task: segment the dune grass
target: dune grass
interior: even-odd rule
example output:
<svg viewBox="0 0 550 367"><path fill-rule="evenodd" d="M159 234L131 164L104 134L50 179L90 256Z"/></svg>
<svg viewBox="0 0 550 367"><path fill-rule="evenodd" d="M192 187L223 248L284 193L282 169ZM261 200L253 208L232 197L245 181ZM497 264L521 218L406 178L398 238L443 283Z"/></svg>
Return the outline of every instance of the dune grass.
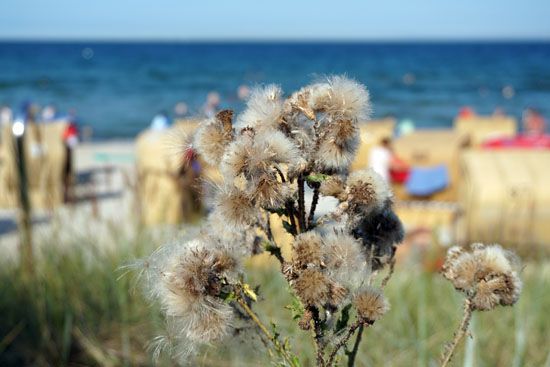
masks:
<svg viewBox="0 0 550 367"><path fill-rule="evenodd" d="M439 274L416 272L410 269L398 268L385 291L392 307L389 313L372 327L365 330L355 366L437 366L444 343L450 341L461 317L462 298ZM493 311L475 314L471 337L461 345L452 365L461 366L550 366L550 352L548 348L548 334L550 330L550 316L547 312L550 306L550 295L547 291L550 286L550 264L530 262L526 265L523 273L524 287L522 297L514 308L500 307ZM288 298L272 295L281 293L276 290L286 285L276 271L263 271L254 273L255 281L268 285L263 288L261 300L258 305L265 322L283 320L278 324L282 336L291 336L290 343L305 365L314 365L312 346L308 343L309 337L302 331L296 328L290 318L291 312L282 308L291 302ZM217 360L211 356L217 354L214 349L204 352L210 357L206 359L213 365L229 360L235 365L264 365L268 362L256 349L241 343L226 348L224 358ZM342 364L347 361L343 357Z"/></svg>
<svg viewBox="0 0 550 367"><path fill-rule="evenodd" d="M151 251L151 247L146 249L145 241L121 242L116 250L97 250L97 245L85 238L77 238L74 246L46 246L35 266L35 273L29 281L15 264L2 264L0 273L0 366L41 365L90 365L116 366L121 365L145 365L152 364L145 348L163 324L157 309L147 304L129 277L120 277L119 267L130 259L144 256Z"/></svg>
<svg viewBox="0 0 550 367"><path fill-rule="evenodd" d="M75 239L75 246L63 246L64 250L48 245L36 265L34 277L27 282L15 264L3 263L0 268L0 366L34 365L39 366L87 365L122 366L154 365L147 348L149 341L162 332L163 322L157 307L146 301L132 276L121 276L120 266L132 259L143 257L153 250L152 240L146 236L126 241L121 240L116 250L97 250L92 242L84 238ZM365 331L356 366L436 366L444 342L449 340L460 318L461 298L440 275L417 271L408 265L398 268L385 292L392 305L391 311L379 322ZM550 366L550 353L548 349L548 334L550 330L550 265L546 262L528 262L523 272L525 285L522 297L515 308L501 308L489 313L479 313L475 315L471 338L461 346L453 365L487 366ZM254 306L265 323L275 322L282 337L288 336L294 352L299 355L304 366L312 365L314 360L309 336L295 327L290 310L283 308L291 302L284 291L286 284L275 268L251 266L249 284L262 284L259 301ZM239 338L233 338L222 348L208 347L201 351L193 365L214 366L248 366L269 365L261 341L250 332L244 332ZM157 363L162 366L174 364L167 355Z"/></svg>

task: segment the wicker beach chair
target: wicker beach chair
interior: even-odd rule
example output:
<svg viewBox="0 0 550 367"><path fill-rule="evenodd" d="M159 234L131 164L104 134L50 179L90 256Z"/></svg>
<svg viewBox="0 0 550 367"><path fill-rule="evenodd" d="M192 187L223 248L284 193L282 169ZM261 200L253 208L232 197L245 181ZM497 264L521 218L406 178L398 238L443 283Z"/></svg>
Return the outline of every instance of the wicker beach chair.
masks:
<svg viewBox="0 0 550 367"><path fill-rule="evenodd" d="M464 214L461 218L459 232L464 234L463 243L479 242L490 243L494 242L516 247L528 253L535 254L534 247L541 247L550 251L550 175L548 169L550 165L550 150L471 150L463 153L460 162L462 179L460 183L459 202Z"/></svg>
<svg viewBox="0 0 550 367"><path fill-rule="evenodd" d="M197 191L196 180L192 168L186 165L184 161L184 148L190 138L187 129L180 126L174 126L166 131L155 131L147 130L138 136L136 144L136 158L138 181L138 191L141 208L141 217L144 224L150 226L161 224L176 224L193 219L200 210L200 196Z"/></svg>
<svg viewBox="0 0 550 367"><path fill-rule="evenodd" d="M457 133L466 135L470 142L471 146L476 147L480 146L489 139L496 138L513 138L517 133L517 122L513 117L507 116L474 116L472 117L454 119L454 129Z"/></svg>
<svg viewBox="0 0 550 367"><path fill-rule="evenodd" d="M24 143L25 161L30 202L33 208L51 209L63 203L64 177L65 166L67 157L66 148L62 138L62 133L66 126L64 122L41 124L27 124L25 134ZM19 181L17 172L15 142L10 131L11 127L5 126L2 135L2 142L0 146L1 165L0 172L0 185L2 189L0 195L0 205L7 207L16 207L18 203Z"/></svg>

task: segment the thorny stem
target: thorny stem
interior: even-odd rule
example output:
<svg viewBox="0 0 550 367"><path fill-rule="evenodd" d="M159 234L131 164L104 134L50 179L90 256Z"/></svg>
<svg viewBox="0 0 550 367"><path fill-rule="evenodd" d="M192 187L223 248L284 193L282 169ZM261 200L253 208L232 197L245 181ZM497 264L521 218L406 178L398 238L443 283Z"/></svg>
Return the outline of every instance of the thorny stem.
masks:
<svg viewBox="0 0 550 367"><path fill-rule="evenodd" d="M248 305L245 300L238 296L237 297L237 302L250 317L260 330L265 336L273 345L279 354L288 362L291 367L296 365L294 361L290 356L283 345L280 343L276 337L272 335L266 327Z"/></svg>
<svg viewBox="0 0 550 367"><path fill-rule="evenodd" d="M348 367L352 367L355 365L355 361L362 338L362 334L364 330L364 323L360 323L359 328L358 326L357 336L354 343L353 349L349 352L348 357ZM389 281L392 276L394 272L395 264L395 259L393 256L389 265L389 269L387 274L382 280L380 288L383 290ZM350 331L355 331L350 328ZM346 342L347 344L347 339Z"/></svg>
<svg viewBox="0 0 550 367"><path fill-rule="evenodd" d="M324 345L322 341L323 336L322 321L320 320L319 311L316 307L310 306L308 308L312 315L313 320L314 324L314 336L316 352L316 359L318 367L325 367L326 365L324 359Z"/></svg>
<svg viewBox="0 0 550 367"><path fill-rule="evenodd" d="M258 223L259 229L263 231L267 236L267 240L272 248L268 249L268 252L276 258L280 262L282 270L284 268L285 262L284 258L283 258L280 246L276 242L273 235L271 226L270 217L270 213L266 212L266 220L264 225L260 222Z"/></svg>
<svg viewBox="0 0 550 367"><path fill-rule="evenodd" d="M352 351L349 353L348 358L348 367L353 367L355 363L355 360L359 347L362 338L362 334L364 329L364 325L362 323L358 329L357 335Z"/></svg>
<svg viewBox="0 0 550 367"><path fill-rule="evenodd" d="M308 228L311 229L317 204L318 204L319 196L319 192L320 186L321 185L317 184L314 187L313 196L309 213L307 223Z"/></svg>
<svg viewBox="0 0 550 367"><path fill-rule="evenodd" d="M389 264L389 268L388 272L384 278L382 280L380 288L383 290L389 281L392 276L394 272L395 267L395 263L396 261L394 256L392 256L392 258Z"/></svg>
<svg viewBox="0 0 550 367"><path fill-rule="evenodd" d="M305 232L306 230L305 210L304 191L304 177L302 173L298 176L297 185L298 183L298 195L299 193L298 202L298 216L299 222L300 232Z"/></svg>
<svg viewBox="0 0 550 367"><path fill-rule="evenodd" d="M347 333L341 338L335 346L330 355L326 365L328 367L332 366L334 362L334 360L338 352L343 346L347 344L349 340L353 335L358 328L366 323L367 323L368 326L368 322L363 319L358 319L355 323L350 326Z"/></svg>
<svg viewBox="0 0 550 367"><path fill-rule="evenodd" d="M446 367L449 363L457 346L466 333L468 329L469 325L474 309L472 305L472 298L470 297L465 299L464 304L463 313L463 317L458 329L455 331L454 338L450 345L446 349L443 358L442 362L441 367Z"/></svg>
<svg viewBox="0 0 550 367"><path fill-rule="evenodd" d="M291 200L286 203L286 209L290 222L292 231L292 235L297 235L297 229L295 217L294 212L294 201Z"/></svg>

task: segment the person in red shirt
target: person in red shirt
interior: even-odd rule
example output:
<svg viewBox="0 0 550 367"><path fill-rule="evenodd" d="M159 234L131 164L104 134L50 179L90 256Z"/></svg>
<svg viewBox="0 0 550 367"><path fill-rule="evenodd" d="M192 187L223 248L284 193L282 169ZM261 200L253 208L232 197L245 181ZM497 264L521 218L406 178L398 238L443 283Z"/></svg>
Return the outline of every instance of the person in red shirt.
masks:
<svg viewBox="0 0 550 367"><path fill-rule="evenodd" d="M527 108L524 112L522 116L523 127L526 135L540 135L544 134L545 128L546 123L544 118L538 111L533 108Z"/></svg>
<svg viewBox="0 0 550 367"><path fill-rule="evenodd" d="M64 202L68 203L72 201L72 184L73 162L73 151L78 143L78 130L76 124L73 119L70 119L67 125L62 134L62 138L65 145L66 154L66 158L64 170L63 174L64 192Z"/></svg>

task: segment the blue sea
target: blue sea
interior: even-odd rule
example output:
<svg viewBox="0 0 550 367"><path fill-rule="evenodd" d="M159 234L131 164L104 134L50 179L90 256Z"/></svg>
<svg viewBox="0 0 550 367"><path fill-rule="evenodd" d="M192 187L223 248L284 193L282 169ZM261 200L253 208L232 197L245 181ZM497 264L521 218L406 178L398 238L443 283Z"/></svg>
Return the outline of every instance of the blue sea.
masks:
<svg viewBox="0 0 550 367"><path fill-rule="evenodd" d="M148 125L155 114L163 110L171 114L176 103L182 100L188 105L192 114L200 113L207 94L212 90L220 93L223 107L242 110L244 104L237 98L237 87L243 85L280 84L287 93L329 74L346 74L367 85L371 93L375 117L392 115L399 119L411 119L418 127L449 127L460 106L471 106L479 113L488 114L499 108L519 119L523 109L530 106L537 108L550 119L550 43L252 43L198 43L0 42L0 103L16 107L29 100L41 105L54 103L59 111L77 110L80 125L92 126L95 139L131 138Z"/></svg>

